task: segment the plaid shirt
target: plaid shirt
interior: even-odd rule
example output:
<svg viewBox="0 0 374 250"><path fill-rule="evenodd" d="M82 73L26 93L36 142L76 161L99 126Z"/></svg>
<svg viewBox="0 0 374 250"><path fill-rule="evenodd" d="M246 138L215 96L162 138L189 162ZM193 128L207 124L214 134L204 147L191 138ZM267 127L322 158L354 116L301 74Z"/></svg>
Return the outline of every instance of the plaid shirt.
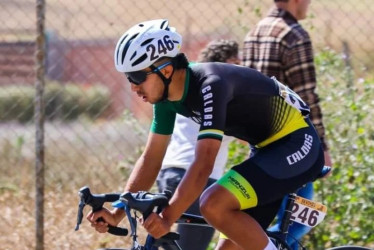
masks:
<svg viewBox="0 0 374 250"><path fill-rule="evenodd" d="M312 122L316 128L321 139L324 149L327 149L325 138L325 130L322 121L322 116L321 109L319 105L319 97L315 91L316 87L316 77L311 40L308 34L292 15L284 10L275 8L270 11L267 17L260 21L252 31L248 33L244 41L243 54L243 65L256 69L269 77L274 76L281 82L286 84L293 90L309 105L311 110L310 117Z"/></svg>

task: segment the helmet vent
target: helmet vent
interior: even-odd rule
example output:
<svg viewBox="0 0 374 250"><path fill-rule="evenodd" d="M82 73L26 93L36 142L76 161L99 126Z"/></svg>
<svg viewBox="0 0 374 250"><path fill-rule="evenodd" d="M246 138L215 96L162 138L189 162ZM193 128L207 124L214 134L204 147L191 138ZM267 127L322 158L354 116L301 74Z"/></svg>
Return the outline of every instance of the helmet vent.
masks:
<svg viewBox="0 0 374 250"><path fill-rule="evenodd" d="M137 37L138 33L136 34L130 38L128 42L126 44L123 50L121 61L123 65L124 61L124 60L128 49L133 40Z"/></svg>
<svg viewBox="0 0 374 250"><path fill-rule="evenodd" d="M131 57L130 60L131 60L136 56L137 52L135 51Z"/></svg>
<svg viewBox="0 0 374 250"><path fill-rule="evenodd" d="M169 28L168 27L168 20L164 20L161 24L160 28L163 29ZM165 26L166 23L166 28Z"/></svg>
<svg viewBox="0 0 374 250"><path fill-rule="evenodd" d="M127 34L119 43L118 47L120 47L125 39L127 38ZM117 60L117 65L118 63L118 55L120 50L117 50L116 58Z"/></svg>
<svg viewBox="0 0 374 250"><path fill-rule="evenodd" d="M142 43L141 42L141 46L145 46L146 45L154 40L153 38L149 39L148 39Z"/></svg>
<svg viewBox="0 0 374 250"><path fill-rule="evenodd" d="M145 60L146 58L147 60L147 54L144 54L140 57L134 62L132 64L133 67L139 64Z"/></svg>

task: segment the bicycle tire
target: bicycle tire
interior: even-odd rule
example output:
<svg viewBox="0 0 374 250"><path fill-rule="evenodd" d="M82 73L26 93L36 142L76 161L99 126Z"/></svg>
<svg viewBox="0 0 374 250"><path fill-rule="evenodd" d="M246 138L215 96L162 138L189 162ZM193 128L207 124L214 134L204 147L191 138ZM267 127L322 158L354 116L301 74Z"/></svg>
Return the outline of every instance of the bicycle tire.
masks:
<svg viewBox="0 0 374 250"><path fill-rule="evenodd" d="M372 249L364 247L356 246L337 246L339 247L335 247L327 249L328 250L372 250Z"/></svg>
<svg viewBox="0 0 374 250"><path fill-rule="evenodd" d="M270 239L276 247L279 250L292 250L285 240L284 240L276 233L267 231L266 233Z"/></svg>

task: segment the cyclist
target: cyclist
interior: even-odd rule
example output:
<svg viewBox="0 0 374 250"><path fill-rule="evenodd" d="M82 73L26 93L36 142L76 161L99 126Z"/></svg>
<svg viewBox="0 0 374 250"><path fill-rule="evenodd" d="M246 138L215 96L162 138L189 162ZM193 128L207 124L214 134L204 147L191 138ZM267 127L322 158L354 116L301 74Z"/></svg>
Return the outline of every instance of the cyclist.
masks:
<svg viewBox="0 0 374 250"><path fill-rule="evenodd" d="M169 25L167 20L153 20L140 23L132 27L119 39L115 51L115 64L117 70L124 73L131 84L131 89L144 101L153 104L154 114L150 133L143 153L137 161L124 190L134 192L141 190L149 190L156 179L173 129L176 112L199 122L200 128L195 151L195 158L172 197L168 206L159 214L152 213L142 224L151 235L158 238L166 234L177 219L200 194L205 186L213 167L223 134L234 136L251 144L255 149L250 158L238 165L233 167L221 178L201 195L200 202L201 213L211 225L227 237L221 237L217 249L276 249L264 231L273 219L285 194L316 178L324 165L323 151L317 134L308 117L309 107L292 91L274 78L270 78L251 68L222 63L203 63L189 64L184 54L180 52L182 41L182 37ZM117 225L124 216L123 210L102 210L89 214L88 218L97 231L106 233L108 224ZM96 222L100 216L106 222Z"/></svg>
<svg viewBox="0 0 374 250"><path fill-rule="evenodd" d="M195 147L199 130L199 124L188 118L177 114L173 132L165 155L163 159L162 166L157 178L157 185L160 192L167 190L174 192L194 158ZM200 52L198 62L218 62L239 63L239 46L237 42L232 40L219 39L209 42L205 48ZM215 232L214 228L180 224L177 228L180 238L177 242L182 249L206 250ZM222 140L221 146L216 158L213 170L207 182L207 188L223 175L224 169L227 161L228 153L228 147L233 138L225 135ZM191 214L200 215L199 197L185 212Z"/></svg>

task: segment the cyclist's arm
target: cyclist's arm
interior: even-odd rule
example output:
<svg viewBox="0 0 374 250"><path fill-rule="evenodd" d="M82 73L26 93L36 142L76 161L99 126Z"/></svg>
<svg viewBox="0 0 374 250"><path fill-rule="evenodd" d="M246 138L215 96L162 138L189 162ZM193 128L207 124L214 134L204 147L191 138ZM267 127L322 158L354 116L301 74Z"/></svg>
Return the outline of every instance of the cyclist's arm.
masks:
<svg viewBox="0 0 374 250"><path fill-rule="evenodd" d="M134 168L131 173L129 177L125 188L125 192L130 191L130 192L145 191L150 189L154 183L157 177L159 171L170 139L170 135L166 135L158 134L150 132L148 138L145 148L142 154L137 161Z"/></svg>
<svg viewBox="0 0 374 250"><path fill-rule="evenodd" d="M125 188L125 192L129 191L134 192L148 190L151 188L158 174L169 141L170 135L165 135L157 134L150 132L145 149L137 161L133 170L131 173ZM94 213L89 213L87 217L93 227L99 232L103 233L108 231L108 225L116 226L125 217L125 213L123 209L115 209L111 211L104 209ZM104 219L104 221L96 221L100 217Z"/></svg>
<svg viewBox="0 0 374 250"><path fill-rule="evenodd" d="M197 143L195 151L195 160L190 166L170 201L170 205L162 211L162 216L170 225L175 222L186 209L199 197L203 190L212 171L214 165L215 159L221 144L221 140L207 138L199 140Z"/></svg>
<svg viewBox="0 0 374 250"><path fill-rule="evenodd" d="M131 173L126 184L124 192L130 192L145 191L150 189L154 183L161 167L161 164L167 148L168 142L169 144L170 135L166 135L158 134L150 132L148 138L145 148L143 152L136 162L134 168ZM114 212L116 218L123 218L125 212L121 209L116 209Z"/></svg>

